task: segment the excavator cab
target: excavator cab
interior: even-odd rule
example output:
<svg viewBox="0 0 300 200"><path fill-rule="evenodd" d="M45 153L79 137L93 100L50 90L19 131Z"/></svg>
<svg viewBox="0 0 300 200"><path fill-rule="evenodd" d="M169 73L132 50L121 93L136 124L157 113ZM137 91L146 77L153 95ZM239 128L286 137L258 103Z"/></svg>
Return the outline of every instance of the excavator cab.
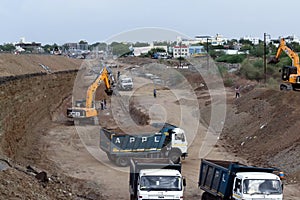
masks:
<svg viewBox="0 0 300 200"><path fill-rule="evenodd" d="M282 80L285 81L289 81L290 75L293 74L297 74L297 68L293 66L284 66L282 69Z"/></svg>

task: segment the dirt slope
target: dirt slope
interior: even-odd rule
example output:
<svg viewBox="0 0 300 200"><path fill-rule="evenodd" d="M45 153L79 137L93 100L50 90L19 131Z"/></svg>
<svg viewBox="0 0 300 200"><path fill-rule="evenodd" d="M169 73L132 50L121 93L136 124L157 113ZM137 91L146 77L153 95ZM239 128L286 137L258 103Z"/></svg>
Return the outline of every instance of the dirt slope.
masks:
<svg viewBox="0 0 300 200"><path fill-rule="evenodd" d="M41 64L49 67L51 71L61 71L78 69L82 62L82 60L69 58L61 56L39 55L35 55L27 54L23 55L5 54L0 54L0 76L9 76L25 74L31 74L35 73L46 72L40 65Z"/></svg>
<svg viewBox="0 0 300 200"><path fill-rule="evenodd" d="M300 108L298 102L300 102L300 92L285 92L268 89L255 89L242 97L234 101L233 109L228 113L223 133L223 137L226 141L227 148L238 156L244 157L249 161L257 165L276 166L285 172L289 181L300 180L300 121Z"/></svg>

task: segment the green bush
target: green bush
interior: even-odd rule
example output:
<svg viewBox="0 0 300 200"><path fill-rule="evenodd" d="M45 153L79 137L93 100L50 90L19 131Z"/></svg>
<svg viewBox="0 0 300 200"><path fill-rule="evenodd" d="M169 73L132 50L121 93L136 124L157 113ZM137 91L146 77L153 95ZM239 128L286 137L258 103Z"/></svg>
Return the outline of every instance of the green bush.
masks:
<svg viewBox="0 0 300 200"><path fill-rule="evenodd" d="M233 63L242 63L243 61L246 57L246 55L238 54L240 55L224 55L217 58L216 57L216 62L220 62Z"/></svg>
<svg viewBox="0 0 300 200"><path fill-rule="evenodd" d="M227 87L232 87L234 84L234 80L233 79L228 77L229 78L225 78L223 82L224 82L224 86Z"/></svg>
<svg viewBox="0 0 300 200"><path fill-rule="evenodd" d="M263 79L264 77L264 71L262 67L256 67L254 64L255 62L247 60L245 60L241 65L241 67L239 71L239 73L245 77L250 80L254 80L258 81Z"/></svg>

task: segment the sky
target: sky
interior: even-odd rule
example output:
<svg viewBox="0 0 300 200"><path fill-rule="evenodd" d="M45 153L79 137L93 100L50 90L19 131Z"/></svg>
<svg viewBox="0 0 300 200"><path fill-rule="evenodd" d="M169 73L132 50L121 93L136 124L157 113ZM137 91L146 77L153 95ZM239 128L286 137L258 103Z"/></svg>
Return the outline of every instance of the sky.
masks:
<svg viewBox="0 0 300 200"><path fill-rule="evenodd" d="M69 42L78 42L83 39L91 44L97 42L104 42L116 40L138 40L142 41L157 40L176 40L176 35L183 35L190 38L201 35L210 36L214 36L218 33L229 39L238 39L244 36L249 36L262 38L265 32L273 38L277 38L283 36L295 35L300 37L299 14L300 0L222 0L163 0L1 0L0 5L0 24L1 28L0 35L0 44L6 43L17 42L23 37L29 42L39 42L43 44L63 44Z"/></svg>

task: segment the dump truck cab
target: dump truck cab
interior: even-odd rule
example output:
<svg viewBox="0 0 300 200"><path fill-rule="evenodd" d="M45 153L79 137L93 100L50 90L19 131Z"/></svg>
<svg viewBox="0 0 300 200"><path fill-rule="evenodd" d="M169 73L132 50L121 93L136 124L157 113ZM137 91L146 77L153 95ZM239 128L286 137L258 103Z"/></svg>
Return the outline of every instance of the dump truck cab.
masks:
<svg viewBox="0 0 300 200"><path fill-rule="evenodd" d="M162 158L157 158L153 159L147 158L133 158L130 162L129 190L130 196L130 200L152 200L163 199L182 200L183 196L184 188L186 184L185 179L181 174L181 163L175 164L171 160Z"/></svg>
<svg viewBox="0 0 300 200"><path fill-rule="evenodd" d="M179 171L172 169L144 169L146 170L141 170L139 174L139 182L137 191L139 192L137 194L138 200L147 199L161 199L159 198L168 199L179 199L177 200L183 199L183 194L184 182L181 174Z"/></svg>
<svg viewBox="0 0 300 200"><path fill-rule="evenodd" d="M215 160L201 159L199 179L198 185L204 192L202 195L202 200L260 200L264 199L271 200L282 200L283 198L282 183L279 176L274 173L279 169L251 166L245 165L237 162L231 161Z"/></svg>
<svg viewBox="0 0 300 200"><path fill-rule="evenodd" d="M234 181L232 195L233 193L232 198L238 200L244 200L267 199L276 199L280 200L283 199L282 184L280 179L277 175L269 173L263 172L241 172L236 174Z"/></svg>

